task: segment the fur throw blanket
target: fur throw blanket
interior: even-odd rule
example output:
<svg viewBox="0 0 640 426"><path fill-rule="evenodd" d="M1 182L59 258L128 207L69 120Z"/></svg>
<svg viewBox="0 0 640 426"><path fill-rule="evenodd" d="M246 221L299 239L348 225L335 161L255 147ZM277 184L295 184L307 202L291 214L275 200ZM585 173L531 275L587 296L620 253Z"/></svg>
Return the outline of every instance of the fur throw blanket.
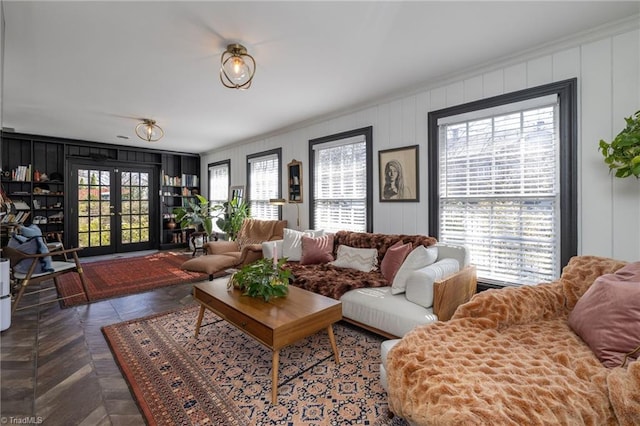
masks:
<svg viewBox="0 0 640 426"><path fill-rule="evenodd" d="M477 294L466 304L459 307L451 320L418 327L406 335L389 353L387 363L390 409L416 425L533 425L554 424L577 425L640 425L640 361L633 362L626 367L605 368L589 348L569 327L566 317L577 301L599 275L613 272L624 266L624 262L592 256L573 257L564 270L561 279L549 284L487 291Z"/></svg>
<svg viewBox="0 0 640 426"><path fill-rule="evenodd" d="M336 299L340 299L348 291L359 288L383 287L391 285L382 274L378 268L369 272L364 272L349 268L337 267L327 263L306 265L295 262L289 262L286 267L290 269L294 277L292 284L303 289ZM388 234L340 231L334 234L333 258L337 256L338 246L343 245L356 248L375 248L377 252L377 265L380 266L387 250L397 242L410 243L413 249L420 245L427 247L436 244L437 240L432 237L420 235Z"/></svg>

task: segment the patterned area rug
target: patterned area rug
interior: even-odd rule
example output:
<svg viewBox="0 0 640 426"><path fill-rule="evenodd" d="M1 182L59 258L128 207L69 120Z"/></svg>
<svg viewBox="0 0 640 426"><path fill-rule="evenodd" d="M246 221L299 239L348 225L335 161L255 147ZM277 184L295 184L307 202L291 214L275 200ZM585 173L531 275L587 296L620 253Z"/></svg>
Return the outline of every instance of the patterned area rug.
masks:
<svg viewBox="0 0 640 426"><path fill-rule="evenodd" d="M380 344L383 338L341 322L333 325L340 355L340 364L336 365L326 331L322 331L280 351L278 405L271 404L271 351L212 313L207 311L198 339L194 337L195 324L199 307L195 306L174 312L135 320L104 327L103 332L147 422L154 425L340 425L347 424L380 425L400 424L397 419L389 419L385 392L379 380Z"/></svg>
<svg viewBox="0 0 640 426"><path fill-rule="evenodd" d="M90 302L123 295L144 292L155 288L172 285L200 281L207 278L206 274L195 273L181 270L180 266L191 257L179 253L171 252L159 252L151 255L91 262L82 264L83 269L88 288ZM76 294L82 291L82 286L78 275L73 273L60 275L57 290L61 296ZM61 302L64 308L89 302L83 295L67 299Z"/></svg>

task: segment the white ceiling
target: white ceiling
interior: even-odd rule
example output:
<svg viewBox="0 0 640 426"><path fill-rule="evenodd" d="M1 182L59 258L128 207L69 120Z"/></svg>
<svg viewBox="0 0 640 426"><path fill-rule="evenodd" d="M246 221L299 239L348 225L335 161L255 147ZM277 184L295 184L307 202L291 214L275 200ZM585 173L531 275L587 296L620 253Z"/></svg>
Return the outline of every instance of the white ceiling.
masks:
<svg viewBox="0 0 640 426"><path fill-rule="evenodd" d="M339 2L238 2L74 2L30 2L6 0L2 1L5 21L2 126L25 133L190 152L202 152L278 130L309 119L356 107L437 81L455 73L500 59L640 12L640 2L521 2L385 2L379 1ZM244 92L223 87L218 76L221 53L230 42L241 42L257 60L257 70L252 88ZM134 128L140 118L153 118L165 131L165 138L152 145L136 138Z"/></svg>

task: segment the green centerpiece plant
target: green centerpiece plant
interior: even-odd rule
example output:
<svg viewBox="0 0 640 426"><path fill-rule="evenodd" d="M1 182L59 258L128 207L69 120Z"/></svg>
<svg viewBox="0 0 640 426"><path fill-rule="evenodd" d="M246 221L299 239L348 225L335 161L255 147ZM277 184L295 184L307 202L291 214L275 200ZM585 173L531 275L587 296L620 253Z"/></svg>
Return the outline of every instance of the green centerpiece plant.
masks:
<svg viewBox="0 0 640 426"><path fill-rule="evenodd" d="M272 298L283 297L288 294L288 286L292 278L291 271L282 267L287 259L274 260L267 258L263 258L243 267L233 274L229 282L234 287L243 291L243 294L252 297L261 297L267 302Z"/></svg>
<svg viewBox="0 0 640 426"><path fill-rule="evenodd" d="M634 115L625 119L627 126L609 143L600 139L599 148L605 158L605 163L609 165L610 171L616 170L615 177L622 178L633 176L640 179L640 111L637 111Z"/></svg>

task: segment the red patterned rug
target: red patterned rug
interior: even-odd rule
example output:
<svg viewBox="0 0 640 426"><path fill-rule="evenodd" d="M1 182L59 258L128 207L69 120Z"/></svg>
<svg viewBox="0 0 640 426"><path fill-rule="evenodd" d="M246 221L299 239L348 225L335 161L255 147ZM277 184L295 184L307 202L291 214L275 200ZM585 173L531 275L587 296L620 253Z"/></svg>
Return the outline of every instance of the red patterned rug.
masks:
<svg viewBox="0 0 640 426"><path fill-rule="evenodd" d="M341 363L336 365L327 334L323 331L281 350L277 405L271 405L271 351L212 313L207 312L198 338L193 337L198 308L194 306L177 311L103 327L103 332L148 425L341 425L345 424L386 425L399 421L388 419L387 396L379 381L380 344L382 338L346 324L337 323L334 327Z"/></svg>
<svg viewBox="0 0 640 426"><path fill-rule="evenodd" d="M206 279L206 274L195 273L181 270L180 266L191 257L178 253L172 252L159 252L151 255L82 263L84 273L88 288L89 302L129 294L144 292L155 288L198 281ZM78 274L72 273L60 276L57 288L60 296L72 295L82 292L82 287ZM63 307L89 303L83 295L63 300Z"/></svg>

